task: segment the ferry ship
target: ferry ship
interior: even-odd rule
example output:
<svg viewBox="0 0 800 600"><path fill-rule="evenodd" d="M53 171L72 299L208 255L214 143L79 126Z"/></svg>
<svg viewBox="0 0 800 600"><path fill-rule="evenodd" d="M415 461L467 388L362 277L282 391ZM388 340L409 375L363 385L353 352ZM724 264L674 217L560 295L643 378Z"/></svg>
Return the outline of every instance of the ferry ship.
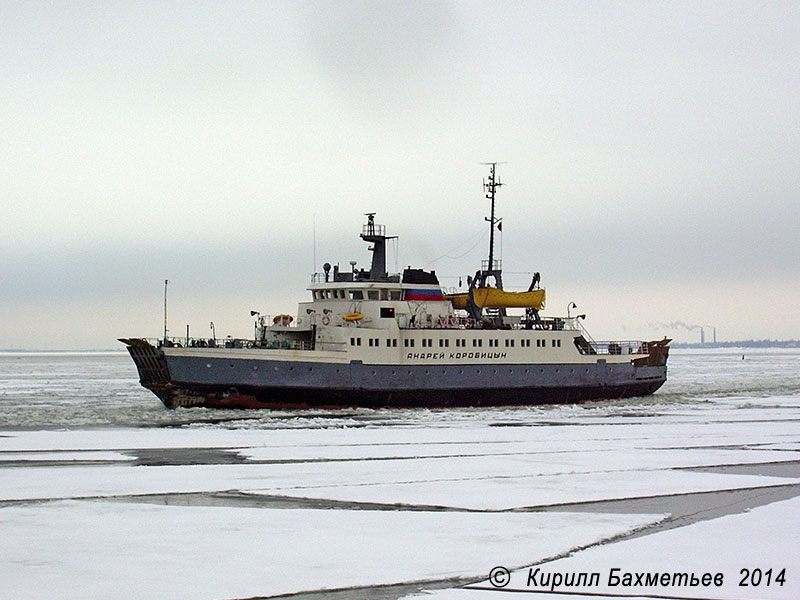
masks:
<svg viewBox="0 0 800 600"><path fill-rule="evenodd" d="M295 315L268 316L251 313L257 319L253 339L167 338L156 339L122 338L138 370L141 385L153 392L166 407L257 408L433 407L527 405L576 402L650 395L666 381L669 340L595 342L582 325L584 315L542 316L546 298L537 272L527 290L512 292L503 289L501 262L494 259L494 238L502 223L495 215L495 195L501 183L496 177L496 163L490 163L489 177L483 182L487 199L491 200L489 255L461 293L445 293L435 272L409 268L392 275L386 269L386 227L375 223L374 213L368 213L360 235L372 253L370 270L324 265L323 271L312 276L309 301L300 302Z"/></svg>

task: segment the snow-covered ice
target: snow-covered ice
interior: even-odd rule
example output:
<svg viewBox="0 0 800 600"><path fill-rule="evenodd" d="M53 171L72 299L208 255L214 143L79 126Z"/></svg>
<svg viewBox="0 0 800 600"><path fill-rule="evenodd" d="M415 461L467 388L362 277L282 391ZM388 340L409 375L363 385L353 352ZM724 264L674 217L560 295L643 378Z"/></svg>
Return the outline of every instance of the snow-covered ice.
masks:
<svg viewBox="0 0 800 600"><path fill-rule="evenodd" d="M516 589L514 597L565 598L561 595L528 588L529 567L543 572L602 573L601 586L553 590L582 593L581 598L613 593L627 597L794 600L800 596L800 561L795 550L800 520L800 402L795 374L800 370L800 354L762 354L750 359L714 355L714 369L684 358L671 383L652 398L564 407L437 411L365 411L336 414L179 411L156 417L161 426L74 423L77 403L59 417L73 424L63 429L9 427L0 436L0 599L69 599L73 598L225 600L307 592L302 600L325 598L338 589L337 598L434 598L443 600L499 597L488 575L498 565L512 572L504 590ZM614 568L633 573L724 573L724 586L608 586L608 573ZM125 397L124 403L95 408L92 419L104 419L120 406L136 419L150 414ZM760 586L740 587L741 569L760 569ZM715 369L729 373L720 383L704 383ZM770 568L774 579L784 569L783 585L762 580ZM789 373L777 384L761 375ZM114 378L114 389L128 389L125 378ZM25 398L9 393L16 406L25 406ZM57 397L47 410L60 411Z"/></svg>

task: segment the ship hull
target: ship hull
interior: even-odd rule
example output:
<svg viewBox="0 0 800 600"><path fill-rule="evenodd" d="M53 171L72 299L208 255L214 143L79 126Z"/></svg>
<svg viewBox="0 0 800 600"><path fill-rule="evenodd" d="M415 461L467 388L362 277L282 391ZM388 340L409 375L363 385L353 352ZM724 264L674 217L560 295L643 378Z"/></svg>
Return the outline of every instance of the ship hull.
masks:
<svg viewBox="0 0 800 600"><path fill-rule="evenodd" d="M656 391L666 380L666 364L635 364L631 361L614 363L600 360L590 363L548 364L430 364L389 365L301 360L271 360L258 355L258 350L243 356L212 357L209 353L192 353L186 350L171 354L149 345L128 345L139 372L141 384L157 395L168 408L191 406L214 408L327 408L366 407L370 408L515 406L578 402L649 395Z"/></svg>

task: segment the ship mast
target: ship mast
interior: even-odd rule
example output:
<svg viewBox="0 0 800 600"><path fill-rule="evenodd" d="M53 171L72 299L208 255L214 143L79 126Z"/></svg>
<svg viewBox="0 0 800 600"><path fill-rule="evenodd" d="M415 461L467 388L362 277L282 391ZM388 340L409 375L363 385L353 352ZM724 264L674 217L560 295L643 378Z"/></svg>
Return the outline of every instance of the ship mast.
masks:
<svg viewBox="0 0 800 600"><path fill-rule="evenodd" d="M476 277L479 287L485 287L487 278L492 277L497 288L503 289L501 261L494 259L494 253L495 229L502 232L502 219L496 217L495 213L496 201L495 203L497 189L503 185L499 180L496 174L496 167L499 163L495 162L485 163L490 167L489 178L484 180L483 185L485 192L485 197L490 200L491 206L490 217L484 217L490 226L489 255L488 261L483 261L479 275Z"/></svg>
<svg viewBox="0 0 800 600"><path fill-rule="evenodd" d="M489 255L488 261L482 261L481 269L477 271L474 278L468 277L469 286L467 304L467 311L474 320L492 321L496 327L503 327L503 319L506 315L506 308L489 308L485 311L475 303L473 293L476 288L487 287L487 279L493 278L495 287L503 290L501 261L494 259L494 247L495 229L502 231L502 219L496 217L495 212L496 205L495 201L497 188L503 185L496 176L496 170L497 162L486 163L490 168L488 180L484 180L483 185L486 197L491 203L490 217L484 217L490 226Z"/></svg>
<svg viewBox="0 0 800 600"><path fill-rule="evenodd" d="M490 167L490 172L488 182L484 179L484 188L486 191L486 198L491 201L491 216L484 219L490 223L489 257L487 268L483 270L492 271L497 270L494 260L494 238L495 226L498 225L498 230L501 231L500 220L495 217L495 201L496 189L503 185L496 176L496 162L487 163Z"/></svg>

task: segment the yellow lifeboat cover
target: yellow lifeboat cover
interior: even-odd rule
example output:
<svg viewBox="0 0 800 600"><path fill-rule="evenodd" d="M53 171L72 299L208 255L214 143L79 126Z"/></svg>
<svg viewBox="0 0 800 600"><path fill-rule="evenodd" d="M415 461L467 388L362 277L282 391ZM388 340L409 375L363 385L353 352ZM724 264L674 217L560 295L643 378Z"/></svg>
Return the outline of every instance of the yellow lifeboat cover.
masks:
<svg viewBox="0 0 800 600"><path fill-rule="evenodd" d="M540 311L544 308L546 295L544 289L522 292L511 292L490 287L474 288L473 295L475 304L481 308L532 308ZM467 309L468 293L446 294L446 299L450 300L455 309Z"/></svg>

